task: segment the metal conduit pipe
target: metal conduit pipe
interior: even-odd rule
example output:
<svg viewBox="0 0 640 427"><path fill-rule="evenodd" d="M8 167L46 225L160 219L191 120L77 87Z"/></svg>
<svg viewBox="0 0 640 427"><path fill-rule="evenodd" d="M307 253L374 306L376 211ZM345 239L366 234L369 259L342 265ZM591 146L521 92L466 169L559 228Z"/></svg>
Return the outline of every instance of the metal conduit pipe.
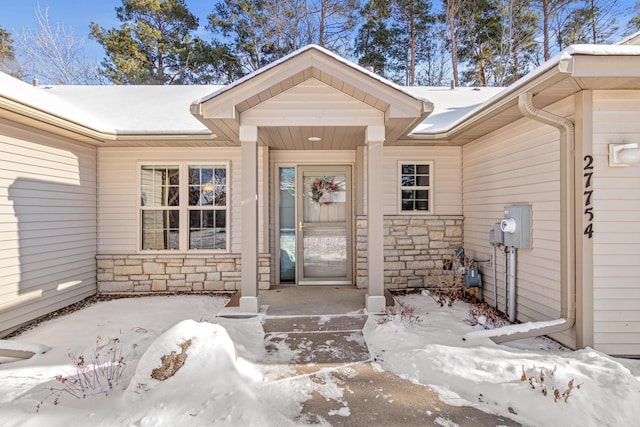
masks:
<svg viewBox="0 0 640 427"><path fill-rule="evenodd" d="M504 293L504 303L505 311L503 312L507 313L508 311L508 247L505 246L503 251L504 255L504 269L503 273Z"/></svg>
<svg viewBox="0 0 640 427"><path fill-rule="evenodd" d="M498 309L498 305L497 278L497 258L496 260L497 252L496 246L494 243L492 246L492 257L493 279L494 302L494 303L496 310Z"/></svg>
<svg viewBox="0 0 640 427"><path fill-rule="evenodd" d="M574 162L575 134L574 123L569 119L537 108L533 105L531 93L524 93L519 95L518 106L521 113L525 116L534 120L557 128L560 132L560 235L561 291L561 318L557 319L561 322L523 332L495 336L491 339L497 343L561 332L570 329L575 323L575 295L576 295L574 230L573 223L575 216L575 167Z"/></svg>
<svg viewBox="0 0 640 427"><path fill-rule="evenodd" d="M509 321L513 323L516 319L516 247L509 247L509 271L508 302L508 315Z"/></svg>

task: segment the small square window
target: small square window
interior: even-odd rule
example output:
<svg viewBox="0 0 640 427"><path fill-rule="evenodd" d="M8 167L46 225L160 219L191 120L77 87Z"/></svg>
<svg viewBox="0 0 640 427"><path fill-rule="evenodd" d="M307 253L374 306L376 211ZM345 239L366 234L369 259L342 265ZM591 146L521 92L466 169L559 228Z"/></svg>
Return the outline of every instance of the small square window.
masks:
<svg viewBox="0 0 640 427"><path fill-rule="evenodd" d="M432 209L432 184L433 162L399 162L399 208L401 213L431 213Z"/></svg>

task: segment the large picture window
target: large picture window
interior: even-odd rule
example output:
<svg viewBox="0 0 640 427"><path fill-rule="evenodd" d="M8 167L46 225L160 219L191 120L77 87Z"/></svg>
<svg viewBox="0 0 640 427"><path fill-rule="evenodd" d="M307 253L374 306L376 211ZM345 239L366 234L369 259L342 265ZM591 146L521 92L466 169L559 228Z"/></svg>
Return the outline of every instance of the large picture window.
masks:
<svg viewBox="0 0 640 427"><path fill-rule="evenodd" d="M227 250L227 165L200 165L178 164L176 165L142 165L140 177L140 210L141 250L173 250L177 251L200 250Z"/></svg>
<svg viewBox="0 0 640 427"><path fill-rule="evenodd" d="M401 213L431 213L432 211L433 162L399 162L399 181L400 185L399 192L399 204Z"/></svg>

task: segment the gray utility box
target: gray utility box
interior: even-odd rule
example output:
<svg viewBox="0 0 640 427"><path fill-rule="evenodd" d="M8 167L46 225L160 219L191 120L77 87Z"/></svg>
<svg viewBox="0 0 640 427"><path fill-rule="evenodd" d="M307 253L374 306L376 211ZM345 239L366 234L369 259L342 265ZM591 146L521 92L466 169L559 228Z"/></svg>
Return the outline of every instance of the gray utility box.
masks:
<svg viewBox="0 0 640 427"><path fill-rule="evenodd" d="M504 218L500 223L500 227L504 235L504 245L508 247L523 248L531 248L531 205L513 205L504 207Z"/></svg>
<svg viewBox="0 0 640 427"><path fill-rule="evenodd" d="M489 243L492 245L503 245L504 243L504 234L501 229L500 227L500 223L495 223L494 228L490 230L489 237Z"/></svg>

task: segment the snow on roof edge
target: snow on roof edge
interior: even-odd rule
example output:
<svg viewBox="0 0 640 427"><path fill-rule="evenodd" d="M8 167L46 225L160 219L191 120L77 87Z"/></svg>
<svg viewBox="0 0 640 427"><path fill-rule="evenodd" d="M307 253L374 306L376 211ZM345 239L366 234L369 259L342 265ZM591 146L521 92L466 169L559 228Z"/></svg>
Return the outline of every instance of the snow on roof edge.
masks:
<svg viewBox="0 0 640 427"><path fill-rule="evenodd" d="M447 128L441 129L435 132L431 131L423 131L413 132L421 126L419 124L407 137L418 139L436 134L445 133L450 131L502 99L506 99L527 84L566 61L570 60L573 56L582 55L605 56L640 56L640 46L630 45L600 45L579 44L569 46L503 90L488 99L484 102L451 123Z"/></svg>
<svg viewBox="0 0 640 427"><path fill-rule="evenodd" d="M625 45L630 41L637 38L640 38L640 31L638 31L628 35L617 42L614 44L619 45Z"/></svg>
<svg viewBox="0 0 640 427"><path fill-rule="evenodd" d="M375 80L400 92L416 100L430 104L432 109L433 106L430 100L415 96L405 88L376 74L371 71L316 44L309 44L259 69L254 71L206 96L193 101L192 105L197 105L207 101L240 85L263 73L284 63L310 50L315 50L326 55L356 71L360 72Z"/></svg>
<svg viewBox="0 0 640 427"><path fill-rule="evenodd" d="M42 87L36 87L23 81L0 71L0 97L4 98L30 108L44 113L64 121L99 132L106 134L111 134L115 133L115 129L108 128L95 117L83 110L79 109L73 104L58 98L44 91Z"/></svg>

